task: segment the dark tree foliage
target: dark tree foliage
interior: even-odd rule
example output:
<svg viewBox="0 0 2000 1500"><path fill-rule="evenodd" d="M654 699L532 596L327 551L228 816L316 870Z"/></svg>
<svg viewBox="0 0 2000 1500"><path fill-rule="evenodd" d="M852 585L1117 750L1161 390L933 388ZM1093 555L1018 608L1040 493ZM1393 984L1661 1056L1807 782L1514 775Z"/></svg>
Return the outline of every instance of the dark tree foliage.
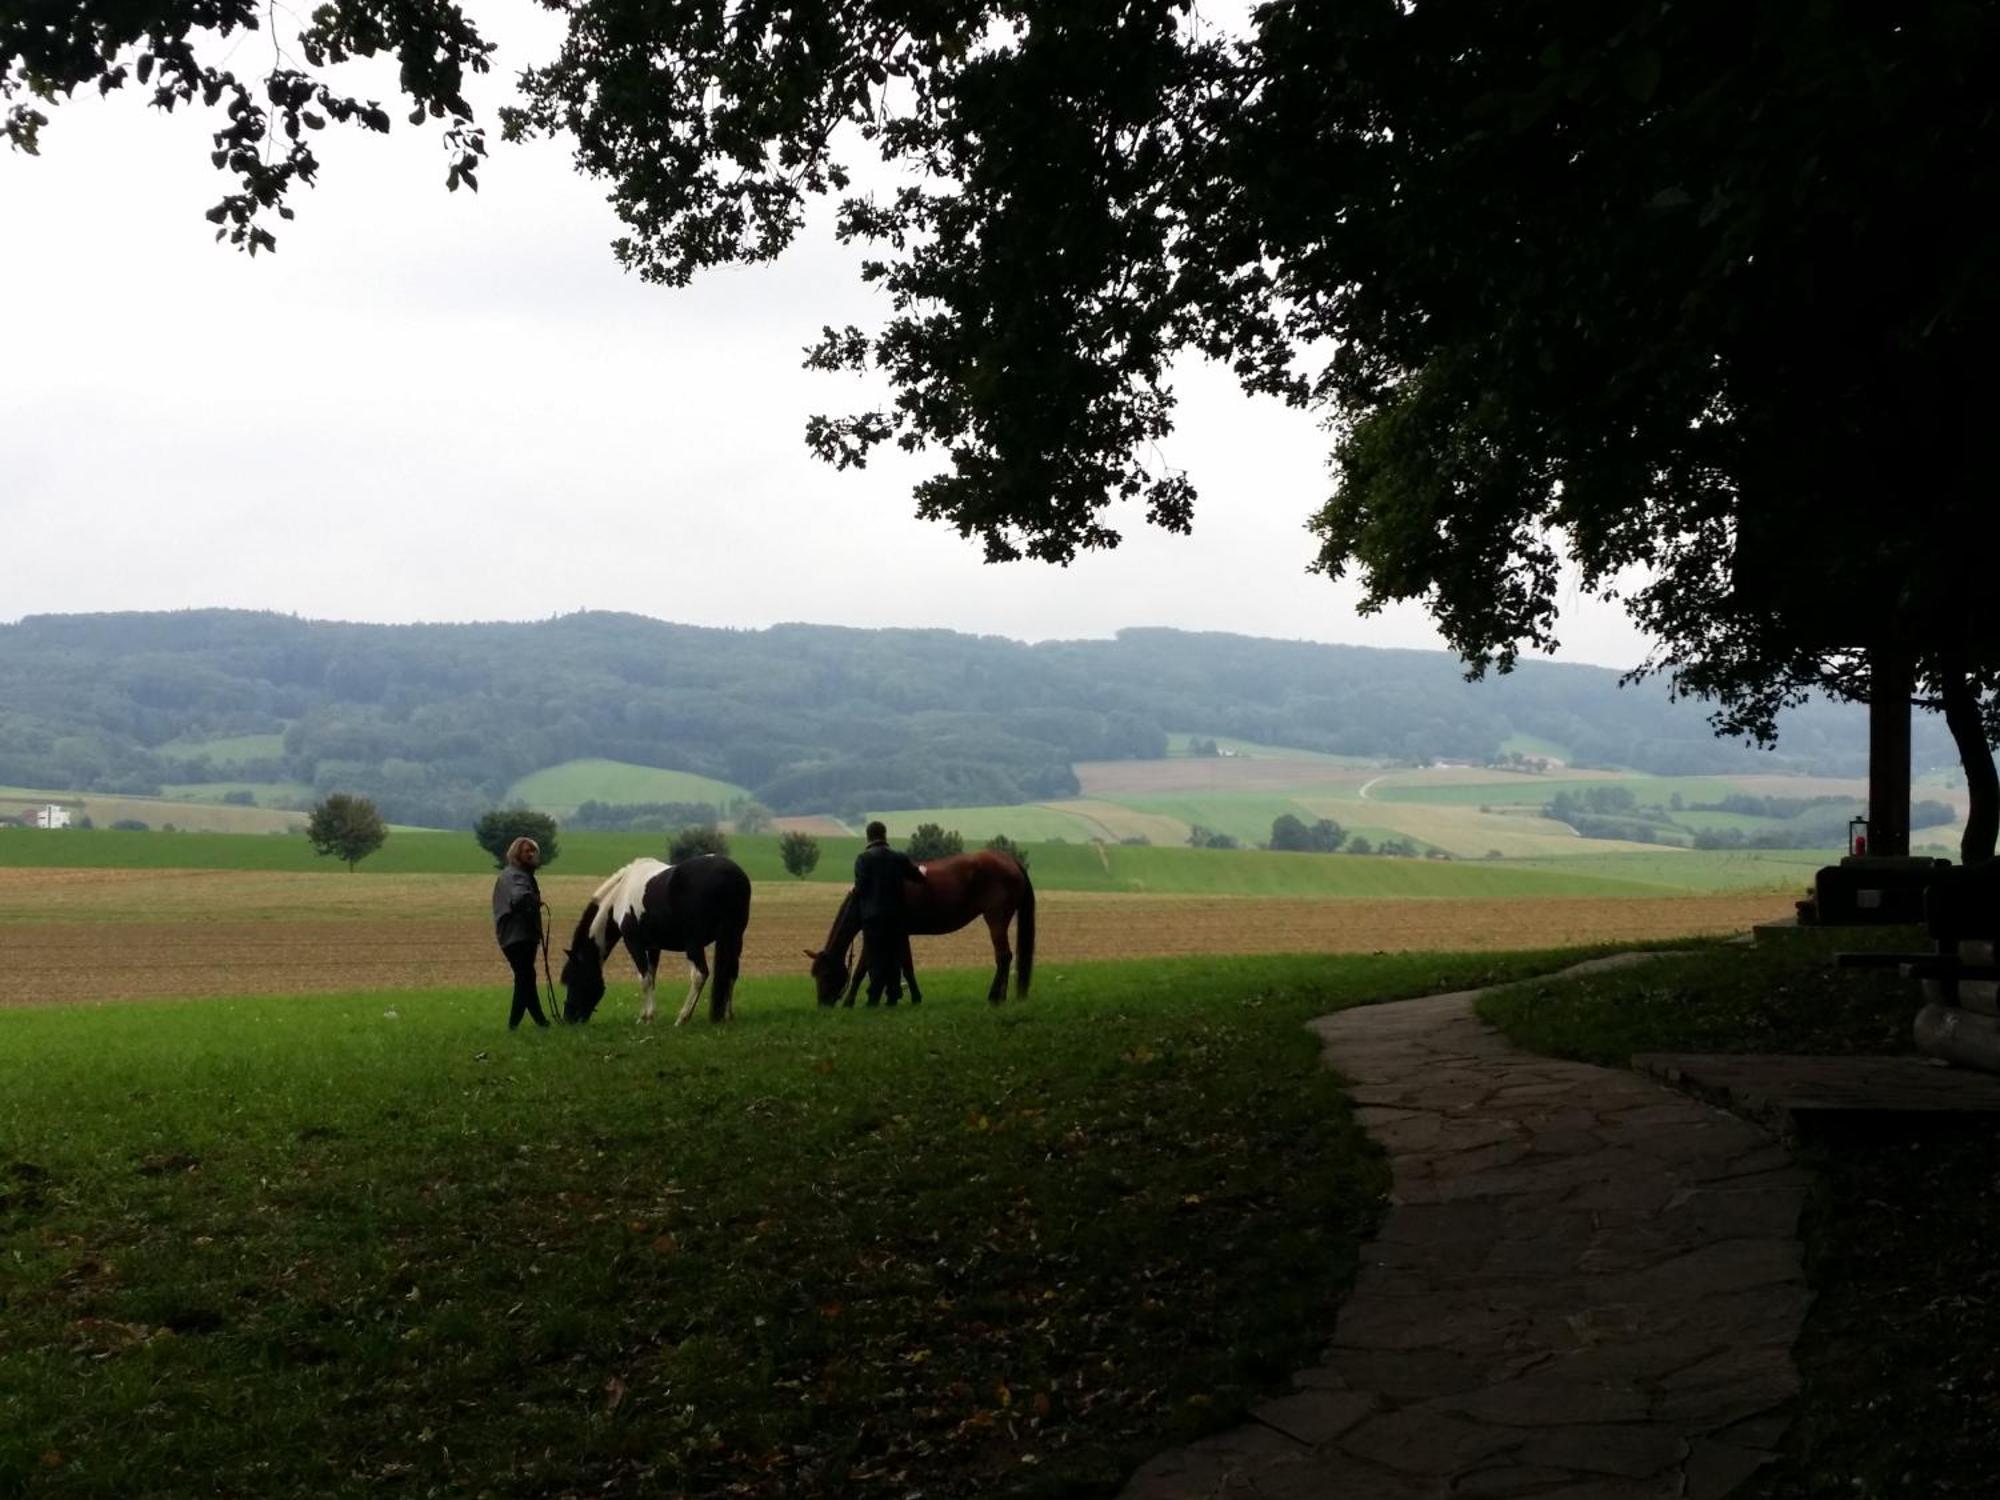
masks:
<svg viewBox="0 0 2000 1500"><path fill-rule="evenodd" d="M1268 846L1275 851L1332 853L1338 851L1346 838L1345 830L1335 821L1321 817L1309 825L1293 814L1283 814L1274 820Z"/></svg>
<svg viewBox="0 0 2000 1500"><path fill-rule="evenodd" d="M276 248L268 217L293 218L286 196L296 184L313 185L320 166L310 138L331 121L387 133L391 117L378 101L350 96L324 80L321 70L357 57L394 56L414 124L428 116L446 121L447 186L477 188L475 169L486 145L462 92L466 74L487 72L491 47L450 0L327 0L289 35L270 35L265 48L242 48L244 57L269 61L263 72L239 75L203 58L203 47L274 25L279 12L262 0L28 0L0 7L0 101L10 101L1 131L14 149L37 155L48 108L85 86L106 94L134 83L153 107L168 111L197 103L220 112L210 161L235 181L207 214L218 235L251 254Z"/></svg>
<svg viewBox="0 0 2000 1500"><path fill-rule="evenodd" d="M1609 594L1629 567L1649 570L1626 603L1660 643L1650 667L1721 703L1717 728L1769 740L1778 708L1812 690L1871 694L1870 651L1914 663L1920 698L1951 725L1989 851L2000 797L1987 745L1999 727L2000 629L1983 605L1993 453L1981 433L1996 403L1994 233L2000 118L1990 107L2000 9L1967 1L1519 0L1484 6L1380 0L1271 0L1239 38L1213 30L1189 1L812 0L784 7L689 0L550 0L569 28L557 57L527 70L507 134L563 133L628 225L615 253L647 279L678 285L706 267L779 255L817 194L839 197L838 225L888 299L883 327L828 329L807 360L820 370L880 370L895 391L888 409L813 420L807 439L830 462L860 466L884 442L942 457L917 506L981 542L988 558L1068 559L1118 540L1105 508L1132 499L1171 531L1192 525L1194 487L1155 455L1171 424L1170 360L1191 348L1228 362L1245 385L1336 416L1338 489L1314 519L1322 572L1361 574L1367 606L1420 598L1475 671L1552 643L1561 564ZM165 99L233 99L217 157L244 185L214 213L254 249L253 220L311 160L256 161L265 113L243 86L200 70L181 39L254 24L244 0L157 0L134 10L94 0L79 8L34 6L0 32L6 89L43 96L161 68ZM308 63L388 49L404 59L404 89L468 140L457 84L486 47L444 0L335 0L301 36ZM288 137L336 102L379 129L380 109L322 97L312 77L277 69L265 89ZM859 193L844 160L858 151L887 161L900 185ZM30 149L44 117L17 105L9 135ZM814 793L863 799L858 765Z"/></svg>
<svg viewBox="0 0 2000 1500"><path fill-rule="evenodd" d="M387 827L374 804L365 797L336 793L325 798L312 809L306 831L310 844L319 855L339 857L352 871L359 862L380 848L388 836Z"/></svg>
<svg viewBox="0 0 2000 1500"><path fill-rule="evenodd" d="M1241 846L1234 836L1227 833L1211 829L1204 825L1196 824L1191 827L1187 842L1192 847L1200 849L1235 849Z"/></svg>
<svg viewBox="0 0 2000 1500"><path fill-rule="evenodd" d="M818 840L810 834L797 830L787 830L781 837L779 847L780 857L786 871L797 878L803 879L815 869L819 861L821 850Z"/></svg>
<svg viewBox="0 0 2000 1500"><path fill-rule="evenodd" d="M925 860L945 857L964 853L963 836L956 830L947 830L935 822L924 822L916 826L906 844L906 851L913 859Z"/></svg>
<svg viewBox="0 0 2000 1500"><path fill-rule="evenodd" d="M669 841L667 863L674 864L702 855L727 855L730 845L725 834L713 824L682 827Z"/></svg>
<svg viewBox="0 0 2000 1500"><path fill-rule="evenodd" d="M559 856L558 823L552 816L522 807L511 807L488 811L478 819L473 831L476 842L493 858L496 867L504 867L506 852L516 838L532 838L539 847L541 867L545 868L553 864Z"/></svg>
<svg viewBox="0 0 2000 1500"><path fill-rule="evenodd" d="M1189 346L1229 361L1247 386L1339 413L1338 490L1314 520L1324 573L1361 572L1368 606L1421 598L1475 670L1553 643L1561 564L1603 593L1630 567L1650 570L1627 604L1660 643L1650 666L1721 702L1717 728L1768 740L1777 708L1815 687L1868 694L1868 649L1915 658L1928 703L1946 712L1981 806L1995 800L1989 755L2000 647L1983 591L1986 530L1994 458L1978 435L1995 402L1994 216L1966 212L1995 195L2000 119L1990 107L2000 10L1959 0L1788 0L1750 8L1715 0L1521 0L1498 6L1278 0L1259 9L1247 39L1218 37L1180 0L1094 6L825 0L780 11L583 0L558 61L529 75L529 102L507 129L568 131L632 229L618 254L649 277L678 284L704 265L776 255L796 231L808 195L847 191L843 139L912 170L910 186L843 201L841 233L868 246L892 313L882 330L829 329L808 360L819 369L882 369L897 391L891 409L813 422L809 442L836 464L860 464L884 441L947 456L917 502L1001 558L1062 560L1117 541L1102 512L1113 499L1143 497L1155 523L1186 530L1195 496L1184 475L1147 467L1171 417L1167 362Z"/></svg>
<svg viewBox="0 0 2000 1500"><path fill-rule="evenodd" d="M1029 866L1029 855L1024 847L1004 834L996 834L986 842L985 847L990 850L1005 853L1013 857L1025 870Z"/></svg>

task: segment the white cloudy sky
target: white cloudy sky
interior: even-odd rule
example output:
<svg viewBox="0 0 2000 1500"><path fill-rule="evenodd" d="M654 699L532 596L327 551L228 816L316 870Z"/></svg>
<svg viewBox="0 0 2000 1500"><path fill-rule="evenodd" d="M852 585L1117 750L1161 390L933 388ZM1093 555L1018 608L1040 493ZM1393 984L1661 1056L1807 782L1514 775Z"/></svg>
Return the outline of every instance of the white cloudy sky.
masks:
<svg viewBox="0 0 2000 1500"><path fill-rule="evenodd" d="M843 475L813 461L800 437L808 414L866 405L863 387L800 370L800 351L824 322L872 322L880 310L829 236L817 236L777 266L719 272L683 292L647 287L619 272L606 247L618 227L599 186L576 176L561 145L495 146L478 195L443 191L444 156L434 133L397 120L388 139L327 130L321 188L300 195L276 256L251 261L214 243L202 212L224 188L207 163L209 119L150 111L130 92L55 108L39 160L0 151L0 511L9 561L0 614L227 605L381 621L535 618L588 606L728 627L800 620L868 626L927 625L1031 639L1100 635L1137 623L1399 647L1440 644L1417 607L1360 618L1355 587L1306 575L1313 542L1302 526L1326 492L1327 436L1309 415L1241 396L1225 374L1192 361L1180 374L1181 424L1162 457L1189 471L1203 496L1192 538L1167 537L1130 516L1124 546L1062 570L1030 563L991 568L948 528L914 519L910 487L930 469L900 456ZM489 120L518 64L547 48L549 19L518 0L478 0L472 10L504 52L474 101ZM1645 653L1620 613L1571 593L1560 658L1627 667ZM270 43L251 38L231 66L257 72Z"/></svg>

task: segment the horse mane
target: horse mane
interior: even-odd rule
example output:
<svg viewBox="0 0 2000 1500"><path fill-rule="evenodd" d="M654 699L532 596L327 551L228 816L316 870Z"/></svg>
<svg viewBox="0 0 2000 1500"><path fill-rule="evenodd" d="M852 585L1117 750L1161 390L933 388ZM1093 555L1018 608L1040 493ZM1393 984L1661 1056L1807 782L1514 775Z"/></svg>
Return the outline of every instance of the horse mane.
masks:
<svg viewBox="0 0 2000 1500"><path fill-rule="evenodd" d="M610 932L613 924L621 922L626 914L640 905L646 883L668 866L658 860L643 856L629 862L604 880L593 893L586 908L586 917L589 921L589 935L601 954L607 954L617 939Z"/></svg>
<svg viewBox="0 0 2000 1500"><path fill-rule="evenodd" d="M855 890L851 886L845 894L834 918L823 946L825 952L840 955L843 960L859 929L859 923L853 917Z"/></svg>

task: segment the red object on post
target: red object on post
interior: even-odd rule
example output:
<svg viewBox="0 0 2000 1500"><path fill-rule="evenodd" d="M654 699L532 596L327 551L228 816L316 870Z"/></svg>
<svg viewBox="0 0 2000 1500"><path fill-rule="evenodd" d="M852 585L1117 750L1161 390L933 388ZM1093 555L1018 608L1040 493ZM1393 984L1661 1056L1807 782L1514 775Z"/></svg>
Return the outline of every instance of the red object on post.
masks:
<svg viewBox="0 0 2000 1500"><path fill-rule="evenodd" d="M1855 835L1853 853L1857 857L1865 856L1867 852L1867 837L1865 834Z"/></svg>

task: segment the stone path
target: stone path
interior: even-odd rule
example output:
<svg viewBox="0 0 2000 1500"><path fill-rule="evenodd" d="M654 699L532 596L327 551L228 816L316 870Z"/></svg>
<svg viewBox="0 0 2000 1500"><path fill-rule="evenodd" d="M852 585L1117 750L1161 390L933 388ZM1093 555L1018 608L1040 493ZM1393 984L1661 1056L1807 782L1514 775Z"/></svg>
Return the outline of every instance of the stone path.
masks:
<svg viewBox="0 0 2000 1500"><path fill-rule="evenodd" d="M1394 1169L1392 1204L1320 1366L1295 1376L1295 1392L1264 1405L1253 1422L1152 1460L1127 1484L1122 1500L1431 1500L1435 1497L1545 1497L1549 1500L1714 1500L1732 1491L1774 1452L1798 1385L1790 1353L1809 1302L1795 1227L1810 1180L1766 1134L1628 1072L1542 1058L1516 1049L1472 1015L1473 991L1340 1012L1312 1023Z"/></svg>

